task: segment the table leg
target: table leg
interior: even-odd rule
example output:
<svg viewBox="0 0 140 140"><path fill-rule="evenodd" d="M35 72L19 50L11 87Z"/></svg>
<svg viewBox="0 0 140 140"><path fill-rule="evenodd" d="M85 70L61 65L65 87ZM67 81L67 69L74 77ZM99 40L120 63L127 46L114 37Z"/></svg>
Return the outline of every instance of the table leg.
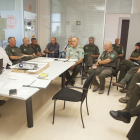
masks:
<svg viewBox="0 0 140 140"><path fill-rule="evenodd" d="M32 105L32 98L31 97L27 99L26 102L26 110L27 118L27 122L28 128L34 127L33 126L33 118Z"/></svg>
<svg viewBox="0 0 140 140"><path fill-rule="evenodd" d="M66 87L65 86L65 72L63 72L62 77L62 88Z"/></svg>

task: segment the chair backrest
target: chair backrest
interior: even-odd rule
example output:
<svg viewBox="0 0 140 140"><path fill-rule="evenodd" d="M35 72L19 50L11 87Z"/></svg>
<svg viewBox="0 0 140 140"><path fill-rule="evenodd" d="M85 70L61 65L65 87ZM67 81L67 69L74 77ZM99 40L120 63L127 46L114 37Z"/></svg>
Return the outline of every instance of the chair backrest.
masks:
<svg viewBox="0 0 140 140"><path fill-rule="evenodd" d="M83 97L82 95L83 100L84 100L88 91L88 89L90 85L92 80L95 73L94 69L93 71L86 80L83 86L84 89L83 90ZM85 88L87 90L84 90Z"/></svg>

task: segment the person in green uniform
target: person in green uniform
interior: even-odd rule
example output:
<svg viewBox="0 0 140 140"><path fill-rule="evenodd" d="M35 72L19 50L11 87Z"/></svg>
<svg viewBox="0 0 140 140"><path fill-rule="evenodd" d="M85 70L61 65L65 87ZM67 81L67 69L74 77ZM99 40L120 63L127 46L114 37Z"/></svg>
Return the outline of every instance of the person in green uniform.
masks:
<svg viewBox="0 0 140 140"><path fill-rule="evenodd" d="M120 82L125 76L127 72L130 68L139 66L140 64L140 42L139 42L135 44L136 49L133 51L129 59L128 60L124 59L120 64L119 68L120 72L119 77L117 82ZM113 85L115 84L114 82Z"/></svg>
<svg viewBox="0 0 140 140"><path fill-rule="evenodd" d="M89 37L89 44L85 45L83 49L84 49L84 65L85 63L84 72L84 77L87 77L87 74L90 66L91 67L95 62L95 61L99 56L100 55L98 45L97 47L94 43L94 37L90 36L92 37Z"/></svg>
<svg viewBox="0 0 140 140"><path fill-rule="evenodd" d="M111 110L113 111L110 111L110 115L116 120L123 121L125 123L130 123L132 117L138 116L137 117L133 125L127 135L127 138L130 140L140 140L140 105L139 105L133 109L130 109L132 110L125 112L115 111Z"/></svg>
<svg viewBox="0 0 140 140"><path fill-rule="evenodd" d="M22 61L26 61L31 59L31 57L24 57L24 54L22 54L20 48L16 47L16 41L14 37L9 37L8 40L9 45L7 46L5 50L7 54L14 65L15 64L20 63Z"/></svg>
<svg viewBox="0 0 140 140"><path fill-rule="evenodd" d="M93 92L97 91L99 88L99 94L103 94L105 89L105 78L110 75L111 75L113 71L113 67L114 68L116 67L118 55L117 55L116 51L114 51L112 47L112 43L110 42L106 42L104 46L105 51L102 54L94 66L92 66L92 68L88 71L89 75L93 72L95 72L95 74L93 78L92 83L94 85ZM98 75L100 83L100 86L99 84L97 80L96 81L96 76Z"/></svg>
<svg viewBox="0 0 140 140"><path fill-rule="evenodd" d="M139 85L136 84L139 83L140 83L140 71L137 71L137 73L135 73L130 83L130 86L129 86L127 94L128 94L130 98L129 99L126 106L123 110L118 110L122 112L129 111L134 108L135 108L137 104L140 99L140 89Z"/></svg>
<svg viewBox="0 0 140 140"><path fill-rule="evenodd" d="M124 53L123 48L124 47L120 45L120 39L118 38L115 39L115 44L112 44L113 50L117 52L118 56L118 57L122 57Z"/></svg>
<svg viewBox="0 0 140 140"><path fill-rule="evenodd" d="M41 56L42 58L43 55L41 51L40 45L38 44L37 43L37 39L36 38L32 38L31 41L32 42L31 45L33 48L34 52L36 56Z"/></svg>
<svg viewBox="0 0 140 140"><path fill-rule="evenodd" d="M71 84L69 85L74 85L75 83L75 78L78 74L79 73L82 66L81 64L83 60L84 56L84 51L82 47L78 45L79 41L77 37L73 37L72 40L72 48L70 45L67 49L66 54L66 59L78 59L78 62L77 62L69 69L73 71L71 76L68 69L66 72L66 76L67 82L66 80L66 85Z"/></svg>
<svg viewBox="0 0 140 140"><path fill-rule="evenodd" d="M23 43L20 47L21 51L21 53L32 57L36 57L35 53L34 52L33 48L30 44L30 42L28 38L26 37L23 38Z"/></svg>

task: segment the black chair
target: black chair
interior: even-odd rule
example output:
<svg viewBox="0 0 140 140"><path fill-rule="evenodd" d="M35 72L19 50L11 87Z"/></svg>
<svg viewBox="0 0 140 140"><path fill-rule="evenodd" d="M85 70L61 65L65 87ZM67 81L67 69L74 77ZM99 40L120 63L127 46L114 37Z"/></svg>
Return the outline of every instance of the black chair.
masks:
<svg viewBox="0 0 140 140"><path fill-rule="evenodd" d="M83 80L88 78L83 76L84 70L84 60L82 63L81 71L80 69L80 74L81 76L75 78L81 78L81 85L83 85ZM98 59L96 59L93 64L95 64L96 63Z"/></svg>
<svg viewBox="0 0 140 140"><path fill-rule="evenodd" d="M86 97L86 102L87 114L89 115L87 100L87 95L89 86L94 75L94 71L87 79L84 84L83 88L81 87L67 87L63 88L59 91L53 96L52 100L54 100L54 104L53 119L53 123L54 125L55 112L56 100L62 100L64 101L64 105L63 109L65 109L65 101L78 102L80 101L81 102L80 111L81 115L81 119L83 127L84 129L84 124L82 114L82 105ZM82 91L84 92L80 92L69 88L75 88L84 90Z"/></svg>
<svg viewBox="0 0 140 140"><path fill-rule="evenodd" d="M117 77L119 69L120 62L120 58L117 58L116 68L114 69L113 73L109 76L107 77L111 77L110 82L109 88L108 91L108 96L109 94L112 81L112 78L115 77L116 77L116 83L117 81ZM117 89L118 91L118 86Z"/></svg>
<svg viewBox="0 0 140 140"><path fill-rule="evenodd" d="M81 78L81 85L83 85L83 80L88 78L83 76L84 68L84 62L81 63L82 66L80 70L80 75L82 75L75 78Z"/></svg>

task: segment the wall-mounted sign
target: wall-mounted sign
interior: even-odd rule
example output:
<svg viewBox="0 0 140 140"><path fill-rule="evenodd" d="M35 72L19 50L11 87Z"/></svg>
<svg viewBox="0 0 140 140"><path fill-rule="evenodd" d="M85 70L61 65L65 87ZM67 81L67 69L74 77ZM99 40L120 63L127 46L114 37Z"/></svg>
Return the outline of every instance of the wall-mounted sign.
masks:
<svg viewBox="0 0 140 140"><path fill-rule="evenodd" d="M12 15L8 15L7 18L7 28L10 29L14 29L17 25L17 19Z"/></svg>
<svg viewBox="0 0 140 140"><path fill-rule="evenodd" d="M32 11L32 5L29 5L29 10Z"/></svg>
<svg viewBox="0 0 140 140"><path fill-rule="evenodd" d="M76 21L76 25L81 25L81 21Z"/></svg>

